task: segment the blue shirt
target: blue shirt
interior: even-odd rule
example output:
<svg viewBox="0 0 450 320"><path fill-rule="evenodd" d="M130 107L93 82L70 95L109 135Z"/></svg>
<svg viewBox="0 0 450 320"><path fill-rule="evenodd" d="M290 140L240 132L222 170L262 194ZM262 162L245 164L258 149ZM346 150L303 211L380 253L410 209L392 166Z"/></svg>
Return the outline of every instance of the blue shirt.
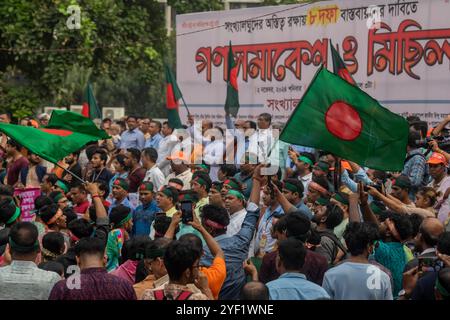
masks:
<svg viewBox="0 0 450 320"><path fill-rule="evenodd" d="M151 147L157 149L159 148L159 145L161 141L163 138L161 134L159 133L158 133L153 136L150 136L145 142L145 148L149 148Z"/></svg>
<svg viewBox="0 0 450 320"><path fill-rule="evenodd" d="M263 253L271 252L273 249L277 241L276 239L272 238L271 233L272 226L273 222L273 217L276 213L278 215L284 213L282 207L279 205L275 210L271 211L270 207L267 208L259 224L256 236L255 248L256 252L259 248ZM266 240L262 240L265 236ZM261 242L265 241L265 244Z"/></svg>
<svg viewBox="0 0 450 320"><path fill-rule="evenodd" d="M124 131L121 136L120 147L118 148L122 149L135 148L141 150L144 148L145 144L145 138L143 133L137 128L131 131L129 130Z"/></svg>
<svg viewBox="0 0 450 320"><path fill-rule="evenodd" d="M314 283L307 280L305 275L300 273L284 273L277 279L266 284L269 290L270 300L308 300L327 299L331 299L326 290Z"/></svg>
<svg viewBox="0 0 450 320"><path fill-rule="evenodd" d="M255 204L251 203L247 207L247 214L243 222L241 230L235 235L230 237L225 234L214 238L216 240L224 252L226 264L226 278L219 295L219 299L224 300L234 300L238 299L242 288L246 282L246 278L244 270L242 266L244 261L248 258L248 254L250 243L253 237L257 220L259 216L259 209ZM203 247L205 254L201 259L200 264L206 266L211 266L213 259L213 257L208 247Z"/></svg>
<svg viewBox="0 0 450 320"><path fill-rule="evenodd" d="M151 226L154 220L156 213L162 211L157 205L155 199L147 205L140 205L134 210L133 215L133 221L132 236L148 236L150 233Z"/></svg>
<svg viewBox="0 0 450 320"><path fill-rule="evenodd" d="M120 204L121 204L131 209L132 212L134 209L134 208L131 204L127 196L122 202L117 202L117 201L115 198L112 202L110 206L108 211L108 215L110 214L112 209Z"/></svg>
<svg viewBox="0 0 450 320"><path fill-rule="evenodd" d="M310 209L305 205L303 201L301 201L296 205L295 206L297 209L299 211L310 220L312 219L313 215Z"/></svg>
<svg viewBox="0 0 450 320"><path fill-rule="evenodd" d="M415 149L408 152L407 157L412 156L405 164L403 169L402 174L408 176L411 182L412 187L409 195L410 199L414 200L415 196L415 192L421 187L426 185L430 181L427 181L428 175L427 168L428 168L426 159L423 155L421 149Z"/></svg>

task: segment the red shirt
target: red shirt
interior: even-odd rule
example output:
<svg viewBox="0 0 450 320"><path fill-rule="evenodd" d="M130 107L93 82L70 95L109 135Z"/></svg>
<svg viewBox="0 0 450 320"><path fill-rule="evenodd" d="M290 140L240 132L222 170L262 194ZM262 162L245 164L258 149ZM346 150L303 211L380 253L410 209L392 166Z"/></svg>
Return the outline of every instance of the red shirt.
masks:
<svg viewBox="0 0 450 320"><path fill-rule="evenodd" d="M22 169L27 167L28 165L28 161L26 158L22 156L13 162L10 163L7 168L7 184L11 186L15 185L18 182L20 173Z"/></svg>
<svg viewBox="0 0 450 320"><path fill-rule="evenodd" d="M75 212L80 217L81 217L85 214L88 209L90 205L90 203L87 199L86 201L78 205L75 205L73 208Z"/></svg>

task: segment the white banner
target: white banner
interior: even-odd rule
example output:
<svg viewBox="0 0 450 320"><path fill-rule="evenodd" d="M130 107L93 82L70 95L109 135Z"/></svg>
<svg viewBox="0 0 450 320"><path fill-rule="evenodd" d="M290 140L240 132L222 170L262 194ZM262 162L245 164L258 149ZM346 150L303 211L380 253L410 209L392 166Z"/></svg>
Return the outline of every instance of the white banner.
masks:
<svg viewBox="0 0 450 320"><path fill-rule="evenodd" d="M274 116L273 122L285 122L295 108L319 66L324 62L332 72L333 68L329 39L337 47L349 70L360 87L392 111L404 115L417 115L433 125L442 120L450 111L450 0L373 0L369 1L353 0L342 0L284 6L275 6L225 11L177 15L177 81L191 112L201 119L208 119L220 124L224 123L224 105L226 98L226 75L228 44L231 40L238 65L238 81L240 105L239 118L255 120L258 114L268 112ZM187 113L184 107L179 107L183 122Z"/></svg>

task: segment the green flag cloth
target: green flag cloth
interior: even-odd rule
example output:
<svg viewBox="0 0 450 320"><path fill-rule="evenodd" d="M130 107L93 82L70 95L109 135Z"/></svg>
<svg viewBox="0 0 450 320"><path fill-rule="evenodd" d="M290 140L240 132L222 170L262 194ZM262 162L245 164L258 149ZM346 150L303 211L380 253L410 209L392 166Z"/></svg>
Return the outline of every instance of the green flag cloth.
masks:
<svg viewBox="0 0 450 320"><path fill-rule="evenodd" d="M339 54L332 44L331 40L330 39L330 44L332 56L333 68L334 74L335 74L339 76L346 81L351 84L356 85L356 82L351 75L346 66L344 62L341 58Z"/></svg>
<svg viewBox="0 0 450 320"><path fill-rule="evenodd" d="M239 103L238 87L237 80L237 74L238 68L235 61L232 49L231 42L229 44L228 60L227 69L227 93L225 105L225 112L230 114L234 117L236 117L240 106Z"/></svg>
<svg viewBox="0 0 450 320"><path fill-rule="evenodd" d="M102 119L102 115L100 110L96 102L96 100L94 96L91 84L88 83L83 96L83 102L82 115L92 120L95 119Z"/></svg>
<svg viewBox="0 0 450 320"><path fill-rule="evenodd" d="M27 149L52 163L56 163L71 153L79 150L90 142L110 138L106 132L97 128L93 121L79 114L68 111L58 110L53 110L48 126L38 129L31 127L9 124L0 123L0 131L19 143Z"/></svg>
<svg viewBox="0 0 450 320"><path fill-rule="evenodd" d="M178 86L171 70L169 66L165 64L166 88L166 107L169 126L174 129L182 128L182 125L179 114L179 105L178 101L182 98L182 94Z"/></svg>
<svg viewBox="0 0 450 320"><path fill-rule="evenodd" d="M293 144L313 147L331 152L340 157L370 168L389 171L401 171L404 165L409 129L408 123L405 119L381 106L378 102L363 91L330 72L322 66L318 71L304 95L288 121L280 136L280 140Z"/></svg>

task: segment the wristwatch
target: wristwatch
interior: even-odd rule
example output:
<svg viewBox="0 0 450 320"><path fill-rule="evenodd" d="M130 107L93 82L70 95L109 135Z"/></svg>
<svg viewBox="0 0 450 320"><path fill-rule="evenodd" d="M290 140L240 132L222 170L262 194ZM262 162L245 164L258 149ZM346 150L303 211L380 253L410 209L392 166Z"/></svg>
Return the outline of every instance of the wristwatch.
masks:
<svg viewBox="0 0 450 320"><path fill-rule="evenodd" d="M402 297L405 299L409 299L409 296L406 295L406 293L405 289L403 289L399 291L398 296L399 298Z"/></svg>

